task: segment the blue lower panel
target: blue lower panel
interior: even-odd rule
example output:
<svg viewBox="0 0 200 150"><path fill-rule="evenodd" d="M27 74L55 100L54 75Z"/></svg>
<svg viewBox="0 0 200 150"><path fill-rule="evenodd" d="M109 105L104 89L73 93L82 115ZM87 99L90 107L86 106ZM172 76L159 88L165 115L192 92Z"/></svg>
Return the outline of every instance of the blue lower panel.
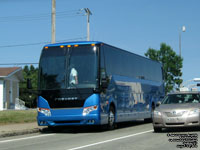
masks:
<svg viewBox="0 0 200 150"><path fill-rule="evenodd" d="M48 103L44 98L40 96L38 100L38 108L43 109L43 111L40 110L38 113L37 119L39 127L40 126L58 126L77 125L96 125L100 124L100 113L99 100L99 96L96 94L94 94L89 97L86 100L83 108L79 108L57 109L51 109ZM84 108L87 108L94 105L98 106L98 109L89 111L86 115L83 115L83 112ZM48 113L44 113L47 112L48 110Z"/></svg>
<svg viewBox="0 0 200 150"><path fill-rule="evenodd" d="M59 126L76 125L96 125L100 124L99 115L97 114L90 114L86 116L78 115L60 115L48 117L46 116L38 116L37 118L39 127L40 126Z"/></svg>

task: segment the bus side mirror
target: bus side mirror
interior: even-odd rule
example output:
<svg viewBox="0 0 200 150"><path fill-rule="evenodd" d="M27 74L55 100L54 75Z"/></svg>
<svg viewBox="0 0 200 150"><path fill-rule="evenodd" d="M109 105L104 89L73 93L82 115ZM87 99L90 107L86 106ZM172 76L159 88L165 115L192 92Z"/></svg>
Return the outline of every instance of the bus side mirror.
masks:
<svg viewBox="0 0 200 150"><path fill-rule="evenodd" d="M101 81L101 87L104 89L108 87L108 82L107 78L102 78Z"/></svg>
<svg viewBox="0 0 200 150"><path fill-rule="evenodd" d="M27 78L27 89L32 89L32 83L30 78Z"/></svg>
<svg viewBox="0 0 200 150"><path fill-rule="evenodd" d="M101 81L100 85L102 86L100 87L104 89L108 87L108 78L106 74L106 72L104 68L101 68L101 78L100 82Z"/></svg>

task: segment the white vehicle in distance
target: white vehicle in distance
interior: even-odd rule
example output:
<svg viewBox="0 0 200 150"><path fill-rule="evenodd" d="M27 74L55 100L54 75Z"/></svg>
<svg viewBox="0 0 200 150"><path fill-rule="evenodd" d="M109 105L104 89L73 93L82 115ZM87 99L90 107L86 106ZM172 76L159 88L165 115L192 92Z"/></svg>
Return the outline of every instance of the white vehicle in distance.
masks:
<svg viewBox="0 0 200 150"><path fill-rule="evenodd" d="M154 132L161 132L162 128L179 127L189 127L200 126L200 92L196 91L195 92L191 91L186 91L188 92L178 92L170 94L169 94L163 99L161 103L159 101L156 105L156 107L153 113L153 124Z"/></svg>

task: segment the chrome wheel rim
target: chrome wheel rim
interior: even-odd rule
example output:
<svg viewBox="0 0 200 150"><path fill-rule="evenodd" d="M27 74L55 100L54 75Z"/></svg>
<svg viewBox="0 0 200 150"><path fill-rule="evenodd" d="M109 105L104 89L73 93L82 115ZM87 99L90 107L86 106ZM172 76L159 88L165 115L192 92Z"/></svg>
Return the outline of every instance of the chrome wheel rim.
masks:
<svg viewBox="0 0 200 150"><path fill-rule="evenodd" d="M109 126L112 127L114 123L115 117L114 118L114 114L111 110L109 116Z"/></svg>

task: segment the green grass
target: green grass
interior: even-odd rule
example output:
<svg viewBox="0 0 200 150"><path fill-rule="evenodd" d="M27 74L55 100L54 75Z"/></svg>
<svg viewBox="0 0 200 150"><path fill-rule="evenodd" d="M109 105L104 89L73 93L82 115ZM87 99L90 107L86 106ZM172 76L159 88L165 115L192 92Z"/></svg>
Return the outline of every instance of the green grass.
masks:
<svg viewBox="0 0 200 150"><path fill-rule="evenodd" d="M10 110L0 111L0 124L7 124L22 123L26 123L35 122L36 120L37 112L36 108L35 110Z"/></svg>

